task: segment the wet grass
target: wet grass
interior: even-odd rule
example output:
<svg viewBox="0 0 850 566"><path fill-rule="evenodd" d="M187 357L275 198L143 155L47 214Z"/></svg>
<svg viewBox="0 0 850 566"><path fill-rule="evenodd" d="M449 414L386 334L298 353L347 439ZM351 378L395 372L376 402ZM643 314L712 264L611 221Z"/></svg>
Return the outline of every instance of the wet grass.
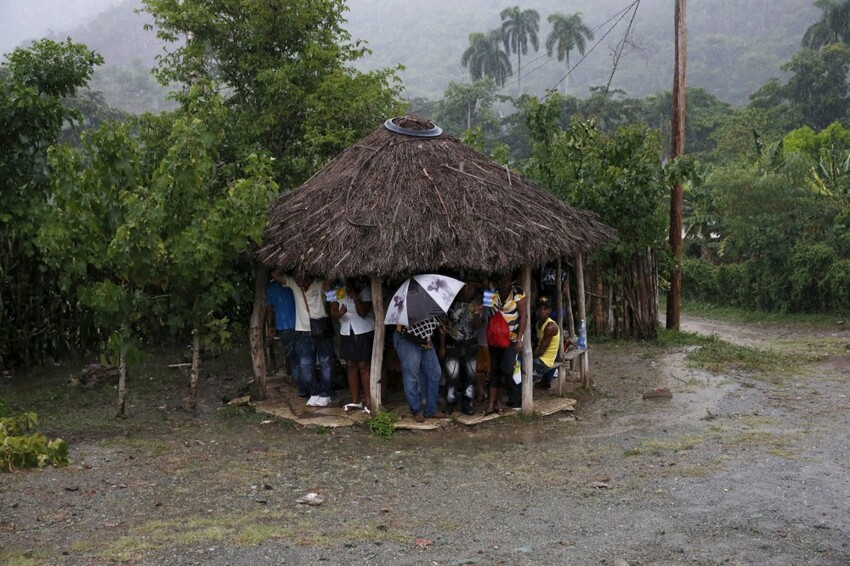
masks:
<svg viewBox="0 0 850 566"><path fill-rule="evenodd" d="M106 543L100 540L91 540L81 541L73 545L71 551L88 554L107 561L132 562L140 560L149 552L181 545L195 545L226 542L244 546L252 546L272 539L296 537L298 533L295 527L285 525L294 523L297 517L293 512L261 512L225 514L201 517L197 516L182 517L168 520L154 520L141 525L135 532ZM309 525L308 530L315 526Z"/></svg>
<svg viewBox="0 0 850 566"><path fill-rule="evenodd" d="M48 551L41 551L29 550L17 552L0 550L0 563L9 566L39 566L48 562L49 555Z"/></svg>
<svg viewBox="0 0 850 566"><path fill-rule="evenodd" d="M733 307L716 305L691 301L682 301L682 311L690 315L731 322L752 323L787 324L820 326L831 326L837 322L850 320L850 313L833 313L811 314L753 311Z"/></svg>
<svg viewBox="0 0 850 566"><path fill-rule="evenodd" d="M33 410L39 417L38 431L52 437L57 436L69 441L118 436L130 437L145 433L163 433L195 422L196 414L188 412L180 412L188 381L186 372L169 368L167 364L182 360L182 348L162 348L144 357L140 362L129 369L126 399L126 418L116 420L117 400L117 386L103 381L93 389L72 385L72 380L80 375L87 361L68 362L60 365L37 368L16 377L14 382L4 384L0 391L10 415ZM250 360L243 351L235 350L222 353L202 362L202 376L215 375L226 376L234 391L244 380ZM242 407L223 407L213 415L214 420L258 422L263 418ZM207 380L203 378L199 386L203 390Z"/></svg>

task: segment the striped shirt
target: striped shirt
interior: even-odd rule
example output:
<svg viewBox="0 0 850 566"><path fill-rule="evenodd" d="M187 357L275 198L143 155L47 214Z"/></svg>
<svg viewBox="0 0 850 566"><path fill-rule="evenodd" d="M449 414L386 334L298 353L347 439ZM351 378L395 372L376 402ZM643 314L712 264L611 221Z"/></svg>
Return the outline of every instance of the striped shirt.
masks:
<svg viewBox="0 0 850 566"><path fill-rule="evenodd" d="M515 341L518 339L519 321L519 311L518 302L525 297L521 288L513 284L507 296L503 301L498 291L494 294L492 312L500 312L506 321L510 332L511 341Z"/></svg>

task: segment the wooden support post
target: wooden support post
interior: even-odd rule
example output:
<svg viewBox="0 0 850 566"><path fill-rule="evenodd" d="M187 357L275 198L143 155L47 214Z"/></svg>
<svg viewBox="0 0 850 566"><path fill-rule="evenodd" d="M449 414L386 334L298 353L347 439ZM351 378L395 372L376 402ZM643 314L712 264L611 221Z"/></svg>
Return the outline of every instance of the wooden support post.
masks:
<svg viewBox="0 0 850 566"><path fill-rule="evenodd" d="M262 265L257 265L254 270L255 280L255 291L254 304L250 324L250 343L254 374L254 382L252 390L252 397L256 400L264 400L267 396L266 382L267 378L266 359L266 338L265 325L266 289L269 278L269 269Z"/></svg>
<svg viewBox="0 0 850 566"><path fill-rule="evenodd" d="M385 339L384 308L382 282L380 278L370 277L372 301L372 307L375 320L375 328L370 369L370 393L373 416L381 410L382 392L382 370Z"/></svg>
<svg viewBox="0 0 850 566"><path fill-rule="evenodd" d="M526 304L526 326L523 337L522 362L522 413L530 416L533 412L533 354L531 344L531 302L530 298L531 282L531 268L525 265L522 269L522 287L527 297Z"/></svg>
<svg viewBox="0 0 850 566"><path fill-rule="evenodd" d="M564 323L562 271L562 265L560 257L557 261L556 274L556 294L557 322L559 329L561 329L561 338L558 344L557 360L561 360L564 353L564 348L563 333ZM566 374L566 369L563 364L560 364L558 370L558 395L563 397L565 388Z"/></svg>
<svg viewBox="0 0 850 566"><path fill-rule="evenodd" d="M584 261L583 254L579 254L576 259L577 296L577 308L579 321L585 321L585 329L587 328L586 307L585 298L584 275ZM590 380L588 370L589 368L587 352L580 359L579 363L581 364L580 373L582 376L582 388L590 388Z"/></svg>
<svg viewBox="0 0 850 566"><path fill-rule="evenodd" d="M572 339L576 334L575 329L575 318L572 306L570 285L569 282L569 273L568 271L566 285L565 287L566 307L568 326L569 337Z"/></svg>

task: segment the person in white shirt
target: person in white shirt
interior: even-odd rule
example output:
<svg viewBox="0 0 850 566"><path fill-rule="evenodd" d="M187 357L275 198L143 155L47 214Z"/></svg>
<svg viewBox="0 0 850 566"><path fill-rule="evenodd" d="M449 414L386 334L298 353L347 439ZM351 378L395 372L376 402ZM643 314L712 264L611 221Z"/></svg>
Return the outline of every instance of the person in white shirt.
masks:
<svg viewBox="0 0 850 566"><path fill-rule="evenodd" d="M336 300L331 302L331 317L338 320L340 325L340 340L339 357L345 360L348 385L351 393L351 402L344 406L345 410L362 409L370 413L372 406L370 394L370 372L375 323L372 307L371 291L368 282L350 282L336 291Z"/></svg>

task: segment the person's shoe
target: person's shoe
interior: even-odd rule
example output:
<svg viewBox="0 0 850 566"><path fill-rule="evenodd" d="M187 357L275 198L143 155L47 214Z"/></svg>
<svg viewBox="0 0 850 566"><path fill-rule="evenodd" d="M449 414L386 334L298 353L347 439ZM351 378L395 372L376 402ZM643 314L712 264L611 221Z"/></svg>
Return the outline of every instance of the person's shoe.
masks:
<svg viewBox="0 0 850 566"><path fill-rule="evenodd" d="M424 422L425 418L422 413L418 413L414 415L413 418L416 422L420 423Z"/></svg>
<svg viewBox="0 0 850 566"><path fill-rule="evenodd" d="M310 396L306 404L306 405L311 407L316 406L317 406L317 401L319 400L319 396Z"/></svg>
<svg viewBox="0 0 850 566"><path fill-rule="evenodd" d="M473 400L465 397L461 404L462 408L462 412L467 415L473 415L475 413Z"/></svg>
<svg viewBox="0 0 850 566"><path fill-rule="evenodd" d="M546 390L551 388L551 382L542 380L535 383L534 386L537 388Z"/></svg>
<svg viewBox="0 0 850 566"><path fill-rule="evenodd" d="M356 409L363 409L363 405L362 401L357 403L349 403L344 405L343 409L347 412Z"/></svg>
<svg viewBox="0 0 850 566"><path fill-rule="evenodd" d="M444 412L450 415L451 414L452 414L455 408L455 406L452 402L451 404L447 404L445 407Z"/></svg>
<svg viewBox="0 0 850 566"><path fill-rule="evenodd" d="M310 398L310 397L309 393L298 393L297 396L299 399L306 400Z"/></svg>
<svg viewBox="0 0 850 566"><path fill-rule="evenodd" d="M316 401L314 406L323 407L327 407L331 402L331 397L327 396L319 396Z"/></svg>

